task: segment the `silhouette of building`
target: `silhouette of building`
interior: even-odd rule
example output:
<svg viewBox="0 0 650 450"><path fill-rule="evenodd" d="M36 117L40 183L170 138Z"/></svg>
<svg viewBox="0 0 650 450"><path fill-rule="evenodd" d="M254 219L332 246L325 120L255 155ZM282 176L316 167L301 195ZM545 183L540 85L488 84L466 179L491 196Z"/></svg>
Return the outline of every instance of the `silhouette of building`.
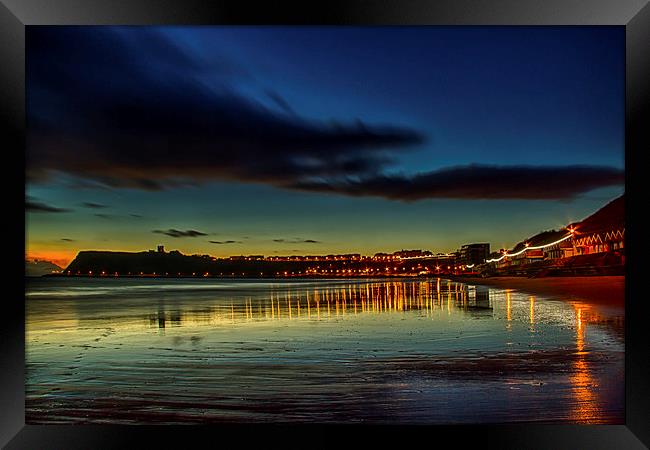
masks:
<svg viewBox="0 0 650 450"><path fill-rule="evenodd" d="M460 253L458 262L463 265L482 264L487 260L490 254L490 243L474 243L472 244L467 244L462 246L458 253Z"/></svg>
<svg viewBox="0 0 650 450"><path fill-rule="evenodd" d="M164 245L158 245L157 248L158 253L165 253L164 249Z"/></svg>
<svg viewBox="0 0 650 450"><path fill-rule="evenodd" d="M399 258L417 258L428 257L433 256L432 252L427 250L406 250L402 249L404 250L398 251L393 253L393 255Z"/></svg>

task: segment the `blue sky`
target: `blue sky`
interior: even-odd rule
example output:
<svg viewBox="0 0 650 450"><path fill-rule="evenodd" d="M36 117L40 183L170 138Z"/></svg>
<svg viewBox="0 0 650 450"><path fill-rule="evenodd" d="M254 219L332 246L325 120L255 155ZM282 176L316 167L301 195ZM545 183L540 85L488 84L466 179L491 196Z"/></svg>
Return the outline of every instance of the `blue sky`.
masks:
<svg viewBox="0 0 650 450"><path fill-rule="evenodd" d="M66 210L27 209L28 254L62 260L86 249L141 250L160 244L189 253L207 253L217 256L247 253L271 254L394 251L405 247L447 251L471 241L491 242L493 249L510 246L531 234L581 219L623 192L624 146L624 28L616 27L42 27L27 28L28 192L31 202ZM153 230L197 230L206 235L174 238ZM83 206L84 201L99 204L102 208ZM451 177L439 172L457 168Z"/></svg>

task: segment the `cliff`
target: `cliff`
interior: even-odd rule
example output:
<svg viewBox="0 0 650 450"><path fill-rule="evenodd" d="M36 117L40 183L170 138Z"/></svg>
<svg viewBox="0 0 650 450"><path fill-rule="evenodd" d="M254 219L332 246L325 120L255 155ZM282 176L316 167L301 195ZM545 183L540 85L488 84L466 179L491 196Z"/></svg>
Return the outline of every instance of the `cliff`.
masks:
<svg viewBox="0 0 650 450"><path fill-rule="evenodd" d="M277 272L305 270L309 262L295 261L245 261L213 258L208 255L184 255L177 251L167 252L132 252L90 251L81 251L63 272L65 273L87 275L91 272L95 275L99 275L103 272L107 275L131 275L150 274L174 276L200 276L205 274L214 275L260 276L260 274L267 276L273 275Z"/></svg>

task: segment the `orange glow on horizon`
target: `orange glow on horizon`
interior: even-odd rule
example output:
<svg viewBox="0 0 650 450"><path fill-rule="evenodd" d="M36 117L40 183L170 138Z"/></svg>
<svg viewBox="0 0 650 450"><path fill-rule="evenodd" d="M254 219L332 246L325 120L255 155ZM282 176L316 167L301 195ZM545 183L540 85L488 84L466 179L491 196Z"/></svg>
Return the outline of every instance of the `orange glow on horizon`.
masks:
<svg viewBox="0 0 650 450"><path fill-rule="evenodd" d="M77 252L73 250L44 250L42 251L30 251L26 253L25 258L30 261L36 260L47 261L57 265L63 269L65 269L76 256Z"/></svg>

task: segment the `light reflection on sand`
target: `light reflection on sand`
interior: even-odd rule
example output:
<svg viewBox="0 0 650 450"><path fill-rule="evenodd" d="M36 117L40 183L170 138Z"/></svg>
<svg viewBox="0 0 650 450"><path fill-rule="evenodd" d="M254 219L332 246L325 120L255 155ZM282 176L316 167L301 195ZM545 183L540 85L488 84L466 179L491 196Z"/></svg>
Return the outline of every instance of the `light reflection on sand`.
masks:
<svg viewBox="0 0 650 450"><path fill-rule="evenodd" d="M92 422L136 423L143 422L184 423L220 421L341 421L441 423L520 421L569 421L591 423L623 423L623 362L622 317L602 317L577 299L565 303L510 290L439 280L389 280L255 281L214 282L195 280L200 286L183 287L193 282L155 284L157 280L108 280L109 284L77 280L77 287L40 280L28 286L26 338L27 388L27 415L29 423ZM63 298L55 294L59 290L87 292L97 286L97 295Z"/></svg>

